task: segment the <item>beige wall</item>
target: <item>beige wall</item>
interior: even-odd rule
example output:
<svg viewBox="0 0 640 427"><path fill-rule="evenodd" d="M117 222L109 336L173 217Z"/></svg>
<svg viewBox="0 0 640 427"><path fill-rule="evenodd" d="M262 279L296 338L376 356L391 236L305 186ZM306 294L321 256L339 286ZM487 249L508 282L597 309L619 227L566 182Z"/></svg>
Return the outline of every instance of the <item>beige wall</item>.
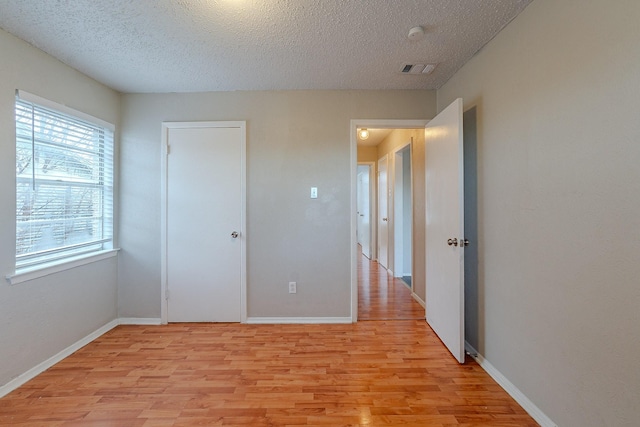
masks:
<svg viewBox="0 0 640 427"><path fill-rule="evenodd" d="M15 260L15 90L20 89L81 111L117 125L119 117L119 95L22 41L0 30L0 161L0 277L0 349L0 386L58 353L67 347L117 317L117 264L114 258L86 265L26 282L10 285L3 278L14 273Z"/></svg>
<svg viewBox="0 0 640 427"><path fill-rule="evenodd" d="M439 111L457 97L463 97L466 107L478 107L478 164L480 272L478 305L478 351L559 426L636 426L640 417L640 370L637 363L640 352L640 122L640 105L640 1L536 0L438 92Z"/></svg>
<svg viewBox="0 0 640 427"><path fill-rule="evenodd" d="M357 151L357 161L365 163L368 162L377 162L377 146L358 146Z"/></svg>
<svg viewBox="0 0 640 427"><path fill-rule="evenodd" d="M126 317L160 317L160 127L162 121L222 120L247 120L248 192L248 317L350 317L351 195L350 119L429 119L435 114L435 93L431 91L285 91L280 92L230 92L153 95L147 94L125 95L123 101L121 168L121 210L120 235L122 250L119 259L119 289L120 315ZM298 294L288 295L287 284L290 280L298 283ZM309 199L309 189L318 186L319 199Z"/></svg>
<svg viewBox="0 0 640 427"><path fill-rule="evenodd" d="M637 261L640 250L640 156L638 112L640 108L640 3L631 0L585 2L577 0L536 0L437 93L439 111L457 97L464 97L466 108L477 107L479 264L478 293L465 303L477 304L474 344L487 360L560 426L633 426L640 417L640 373L635 362L640 351L640 265ZM116 262L108 260L14 286L0 284L0 385L46 359L115 317L160 317L160 122L183 120L248 120L248 212L249 316L349 316L350 203L349 120L355 118L386 119L428 119L435 115L436 97L432 91L300 92L244 92L123 96L121 138L120 254L117 295L115 287ZM15 158L13 105L15 89L22 89L118 124L119 95L0 30L0 51L5 59L0 66L0 263L3 276L13 271L15 246ZM321 199L312 204L308 198L308 187L318 186ZM286 282L298 280L298 295L287 295ZM424 142L414 145L413 159L424 157ZM414 192L422 195L424 178L416 175Z"/></svg>

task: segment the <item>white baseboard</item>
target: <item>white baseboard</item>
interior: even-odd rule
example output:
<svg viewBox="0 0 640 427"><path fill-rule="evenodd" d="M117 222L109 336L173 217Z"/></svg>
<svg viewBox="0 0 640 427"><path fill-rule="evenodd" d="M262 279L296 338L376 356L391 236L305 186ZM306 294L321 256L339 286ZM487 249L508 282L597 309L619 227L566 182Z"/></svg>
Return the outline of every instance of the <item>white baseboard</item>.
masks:
<svg viewBox="0 0 640 427"><path fill-rule="evenodd" d="M352 323L351 317L248 317L246 323L251 324L339 324Z"/></svg>
<svg viewBox="0 0 640 427"><path fill-rule="evenodd" d="M415 292L412 292L412 296L414 300L416 300L422 307L426 309L426 302L419 297Z"/></svg>
<svg viewBox="0 0 640 427"><path fill-rule="evenodd" d="M118 318L118 324L123 325L161 325L161 318Z"/></svg>
<svg viewBox="0 0 640 427"><path fill-rule="evenodd" d="M0 387L0 398L6 395L16 389L43 372L107 332L119 325L161 325L160 318L121 318L115 319L66 348L55 355L44 361L8 382Z"/></svg>
<svg viewBox="0 0 640 427"><path fill-rule="evenodd" d="M545 414L525 395L499 371L474 348L469 343L465 341L465 349L488 374L537 422L543 427L557 427L557 425Z"/></svg>
<svg viewBox="0 0 640 427"><path fill-rule="evenodd" d="M3 397L59 362L115 327L119 324L118 319L115 319L66 348L55 355L44 361L8 382L0 387L0 397Z"/></svg>

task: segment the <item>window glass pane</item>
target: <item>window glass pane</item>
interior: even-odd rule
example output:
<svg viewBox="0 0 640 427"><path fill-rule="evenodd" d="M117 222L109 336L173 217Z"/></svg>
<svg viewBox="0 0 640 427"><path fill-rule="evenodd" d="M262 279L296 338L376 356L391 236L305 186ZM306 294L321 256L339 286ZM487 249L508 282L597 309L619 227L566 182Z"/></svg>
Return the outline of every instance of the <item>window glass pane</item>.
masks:
<svg viewBox="0 0 640 427"><path fill-rule="evenodd" d="M28 266L90 251L103 249L110 246L112 238L113 144L113 135L112 131L61 113L18 99L16 105L16 267Z"/></svg>

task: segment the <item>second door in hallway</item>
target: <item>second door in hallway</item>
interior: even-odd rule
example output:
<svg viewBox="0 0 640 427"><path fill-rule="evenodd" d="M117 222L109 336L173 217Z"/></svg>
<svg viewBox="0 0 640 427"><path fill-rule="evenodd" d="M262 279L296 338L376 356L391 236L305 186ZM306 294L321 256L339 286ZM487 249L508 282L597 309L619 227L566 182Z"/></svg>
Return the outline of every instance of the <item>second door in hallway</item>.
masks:
<svg viewBox="0 0 640 427"><path fill-rule="evenodd" d="M388 205L389 197L388 174L388 158L386 155L378 160L378 261L383 267L388 268L389 264L388 250L389 228L389 212Z"/></svg>

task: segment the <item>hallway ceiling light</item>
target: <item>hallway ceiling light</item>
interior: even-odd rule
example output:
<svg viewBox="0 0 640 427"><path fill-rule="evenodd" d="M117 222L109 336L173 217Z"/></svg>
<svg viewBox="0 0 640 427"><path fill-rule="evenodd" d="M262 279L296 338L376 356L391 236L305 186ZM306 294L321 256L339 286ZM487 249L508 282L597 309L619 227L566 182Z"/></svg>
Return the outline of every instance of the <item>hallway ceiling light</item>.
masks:
<svg viewBox="0 0 640 427"><path fill-rule="evenodd" d="M363 128L358 131L358 135L361 140L365 140L368 139L369 135L369 131L365 128Z"/></svg>

